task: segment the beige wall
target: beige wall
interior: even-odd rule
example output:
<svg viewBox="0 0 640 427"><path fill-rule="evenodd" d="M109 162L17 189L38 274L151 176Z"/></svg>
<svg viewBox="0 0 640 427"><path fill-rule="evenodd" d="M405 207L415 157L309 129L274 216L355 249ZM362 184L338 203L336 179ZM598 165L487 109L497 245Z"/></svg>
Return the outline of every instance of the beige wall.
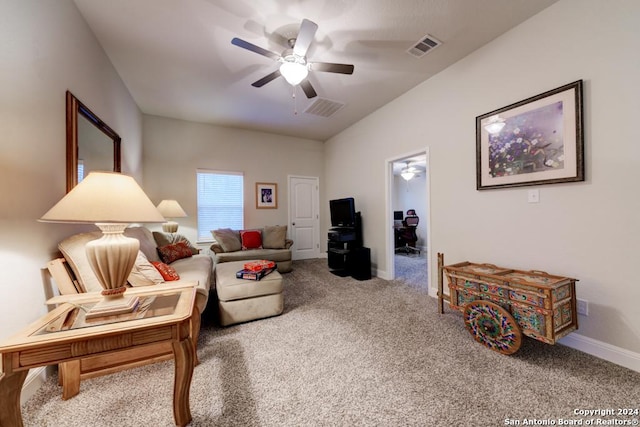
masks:
<svg viewBox="0 0 640 427"><path fill-rule="evenodd" d="M46 311L40 269L56 254L58 240L84 228L68 225L46 224L35 221L65 194L65 90L69 90L121 135L123 142L123 170L141 179L141 115L124 85L72 2L68 0L46 1L34 0L0 1L0 127L1 131L0 146L0 271L0 340L7 337L33 321Z"/></svg>
<svg viewBox="0 0 640 427"><path fill-rule="evenodd" d="M578 297L589 301L589 317L580 316L580 334L589 339L615 346L619 354L629 350L638 367L640 348L640 288L635 277L640 247L640 191L640 149L635 122L640 114L636 80L640 74L639 45L640 1L562 0L328 141L325 145L327 198L352 195L363 212L365 244L372 247L373 261L382 273L387 269L385 258L385 200L379 196L385 187L385 159L429 147L430 161L431 263L436 266L436 252L443 252L447 263L463 261L487 262L522 269L537 269L578 278ZM527 204L527 188L475 191L475 116L577 80L584 79L586 167L586 182L540 186L540 204ZM437 271L431 268L431 287L437 286ZM366 153L367 161L353 162Z"/></svg>
<svg viewBox="0 0 640 427"><path fill-rule="evenodd" d="M145 115L143 120L144 160L144 187L152 201L157 204L162 199L177 199L189 217L177 219L180 225L179 232L195 242L197 233L196 188L196 169L206 169L244 172L245 228L288 224L288 175L319 177L323 182L323 144L317 141L278 135ZM255 182L278 183L278 209L255 209ZM160 229L159 225L151 228Z"/></svg>

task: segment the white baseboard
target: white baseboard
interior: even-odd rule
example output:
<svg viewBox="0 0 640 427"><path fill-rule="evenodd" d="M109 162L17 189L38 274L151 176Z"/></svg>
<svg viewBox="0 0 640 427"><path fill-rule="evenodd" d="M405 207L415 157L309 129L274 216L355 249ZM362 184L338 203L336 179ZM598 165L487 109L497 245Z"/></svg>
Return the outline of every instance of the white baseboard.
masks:
<svg viewBox="0 0 640 427"><path fill-rule="evenodd" d="M640 372L640 354L606 343L575 333L573 333L557 341L558 343L583 352L638 372Z"/></svg>
<svg viewBox="0 0 640 427"><path fill-rule="evenodd" d="M372 268L372 274L376 277L386 280L392 280L389 276L386 270L380 270L376 268Z"/></svg>
<svg viewBox="0 0 640 427"><path fill-rule="evenodd" d="M39 388L43 385L47 378L51 373L53 366L49 367L40 367L32 369L29 372L26 379L21 392L20 404L23 405L28 399L34 395Z"/></svg>

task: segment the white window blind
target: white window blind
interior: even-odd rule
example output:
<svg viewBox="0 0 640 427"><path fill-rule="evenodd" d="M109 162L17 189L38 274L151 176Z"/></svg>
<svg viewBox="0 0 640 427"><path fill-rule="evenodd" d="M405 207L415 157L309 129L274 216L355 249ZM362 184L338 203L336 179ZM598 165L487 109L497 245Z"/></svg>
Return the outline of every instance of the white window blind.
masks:
<svg viewBox="0 0 640 427"><path fill-rule="evenodd" d="M243 172L214 171L206 170L197 170L197 209L198 241L211 241L213 237L210 231L222 228L229 228L239 230L244 228Z"/></svg>
<svg viewBox="0 0 640 427"><path fill-rule="evenodd" d="M82 159L78 159L78 163L77 166L78 168L77 173L78 171L77 179L77 183L80 183L84 178L84 162Z"/></svg>

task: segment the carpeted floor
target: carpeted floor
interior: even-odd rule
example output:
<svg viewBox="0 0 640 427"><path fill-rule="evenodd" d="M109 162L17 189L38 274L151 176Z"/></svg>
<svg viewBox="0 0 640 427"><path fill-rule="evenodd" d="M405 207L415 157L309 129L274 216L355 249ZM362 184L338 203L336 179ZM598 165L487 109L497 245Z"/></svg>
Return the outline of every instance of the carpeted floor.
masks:
<svg viewBox="0 0 640 427"><path fill-rule="evenodd" d="M398 281L371 280L358 281L329 274L325 260L295 261L294 271L285 276L285 312L280 316L221 329L205 313L198 350L201 364L195 368L190 397L193 426L503 426L511 419L559 420L597 418L630 420L634 417L587 417L573 414L576 409L637 408L640 401L640 374L562 346L551 346L526 338L520 351L512 356L502 356L476 343L466 331L460 314L449 310L438 316L435 301L424 292ZM166 362L82 382L80 395L62 402L56 377L52 378L22 407L25 426L173 426L172 407L173 363Z"/></svg>

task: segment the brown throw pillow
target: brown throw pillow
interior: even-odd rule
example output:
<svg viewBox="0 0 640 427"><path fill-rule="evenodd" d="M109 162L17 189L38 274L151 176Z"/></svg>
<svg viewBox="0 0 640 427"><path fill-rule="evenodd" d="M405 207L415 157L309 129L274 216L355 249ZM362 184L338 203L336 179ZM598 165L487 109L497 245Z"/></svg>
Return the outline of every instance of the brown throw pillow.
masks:
<svg viewBox="0 0 640 427"><path fill-rule="evenodd" d="M265 249L281 249L285 248L286 235L287 231L287 226L265 226L263 232L263 240L262 244Z"/></svg>
<svg viewBox="0 0 640 427"><path fill-rule="evenodd" d="M241 250L242 246L241 242L239 238L239 234L230 229L219 229L211 231L213 236L215 239L225 252L233 252Z"/></svg>
<svg viewBox="0 0 640 427"><path fill-rule="evenodd" d="M163 263L169 264L177 260L190 257L193 255L188 245L184 242L179 242L174 244L158 247L158 253Z"/></svg>
<svg viewBox="0 0 640 427"><path fill-rule="evenodd" d="M153 236L156 243L158 247L166 246L172 244L183 242L189 247L193 255L199 254L199 249L193 246L189 240L184 236L180 234L159 232L160 231L153 231Z"/></svg>

